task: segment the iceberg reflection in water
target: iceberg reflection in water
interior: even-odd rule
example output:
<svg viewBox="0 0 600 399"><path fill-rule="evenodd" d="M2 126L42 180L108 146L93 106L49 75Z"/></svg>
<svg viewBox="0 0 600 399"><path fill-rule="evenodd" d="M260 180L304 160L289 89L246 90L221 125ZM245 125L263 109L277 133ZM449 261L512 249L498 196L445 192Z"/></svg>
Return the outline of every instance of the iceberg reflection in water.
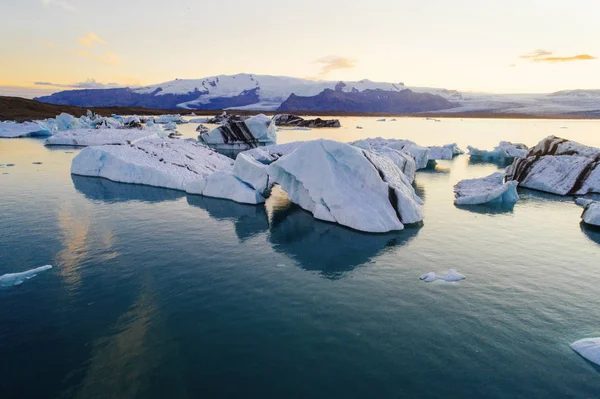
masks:
<svg viewBox="0 0 600 399"><path fill-rule="evenodd" d="M184 197L185 193L180 191L135 184L128 184L115 182L104 178L80 176L71 174L71 176L75 189L89 199L96 201L101 201L110 203L115 202L127 202L131 201L148 202L153 202L174 201Z"/></svg>

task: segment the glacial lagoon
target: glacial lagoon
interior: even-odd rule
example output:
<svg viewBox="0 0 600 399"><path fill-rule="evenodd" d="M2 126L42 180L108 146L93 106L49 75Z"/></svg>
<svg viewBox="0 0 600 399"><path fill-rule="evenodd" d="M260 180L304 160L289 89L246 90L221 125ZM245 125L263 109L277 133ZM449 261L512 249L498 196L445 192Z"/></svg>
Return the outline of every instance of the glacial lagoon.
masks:
<svg viewBox="0 0 600 399"><path fill-rule="evenodd" d="M521 199L514 207L483 206L455 207L452 188L459 180L486 176L503 168L490 163L470 163L467 154L417 173L415 188L424 201L424 225L389 234L367 234L319 221L289 202L284 193L277 189L264 206L251 206L169 190L69 175L70 164L79 149L44 147L41 139L0 139L0 164L15 164L0 167L0 276L51 264L55 267L14 287L0 287L0 356L3 360L0 387L3 398L184 397L343 398L392 397L463 398L595 397L600 390L600 370L573 352L568 345L581 338L600 336L600 308L598 304L600 232L580 226L581 209L571 199L519 188ZM403 118L379 123L376 118L342 118L342 129L280 130L279 143L320 138L348 141L369 137L406 138L423 145L459 144L492 149L501 139L533 145L551 134L600 147L600 121L578 120L441 119ZM423 283L418 276L431 271L442 273L454 268L468 277L459 283ZM195 124L178 127L185 137L196 137Z"/></svg>

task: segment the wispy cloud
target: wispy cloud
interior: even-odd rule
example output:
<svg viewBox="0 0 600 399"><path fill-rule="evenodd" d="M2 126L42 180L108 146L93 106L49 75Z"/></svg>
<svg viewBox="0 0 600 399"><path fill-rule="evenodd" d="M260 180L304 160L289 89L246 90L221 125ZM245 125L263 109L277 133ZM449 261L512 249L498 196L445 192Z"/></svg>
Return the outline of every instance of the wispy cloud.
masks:
<svg viewBox="0 0 600 399"><path fill-rule="evenodd" d="M76 50L75 53L83 57L91 59L109 66L120 66L120 60L116 54L111 52L106 52L101 55L97 55L90 52L86 50Z"/></svg>
<svg viewBox="0 0 600 399"><path fill-rule="evenodd" d="M315 63L320 65L320 70L317 78L322 78L331 72L337 70L354 68L356 65L356 61L352 59L344 57L331 55L315 60Z"/></svg>
<svg viewBox="0 0 600 399"><path fill-rule="evenodd" d="M551 63L564 62L585 61L598 59L596 57L588 54L579 54L571 56L557 56L553 55L553 52L542 50L537 50L533 52L519 57L523 59L528 59L533 62L547 62Z"/></svg>
<svg viewBox="0 0 600 399"><path fill-rule="evenodd" d="M61 8L65 10L65 11L74 12L76 11L75 7L67 1L65 0L41 0L42 4L46 5L47 6L53 6Z"/></svg>
<svg viewBox="0 0 600 399"><path fill-rule="evenodd" d="M108 43L103 39L98 36L93 32L89 32L84 36L78 38L77 41L84 46L91 49L92 48L97 44L107 45Z"/></svg>
<svg viewBox="0 0 600 399"><path fill-rule="evenodd" d="M39 86L48 86L64 88L94 89L122 87L126 85L119 84L114 82L106 83L99 82L92 78L90 78L82 82L78 82L70 84L63 84L41 81L37 82L33 82L34 85Z"/></svg>

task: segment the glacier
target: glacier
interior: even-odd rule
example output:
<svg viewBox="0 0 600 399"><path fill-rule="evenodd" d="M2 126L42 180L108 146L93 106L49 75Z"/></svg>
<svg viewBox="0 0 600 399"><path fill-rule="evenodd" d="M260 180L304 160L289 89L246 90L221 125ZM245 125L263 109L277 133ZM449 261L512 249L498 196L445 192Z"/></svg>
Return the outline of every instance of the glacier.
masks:
<svg viewBox="0 0 600 399"><path fill-rule="evenodd" d="M527 153L527 157L515 159L507 169L508 179L517 181L519 186L560 195L582 195L590 193L600 193L600 149L583 145L579 143L554 136L549 136L541 141Z"/></svg>
<svg viewBox="0 0 600 399"><path fill-rule="evenodd" d="M455 198L454 204L459 205L469 205L499 203L515 203L519 200L519 196L517 192L517 182L513 181L504 182L505 174L500 172L496 172L488 176L481 178L462 180L454 186Z"/></svg>
<svg viewBox="0 0 600 399"><path fill-rule="evenodd" d="M17 286L21 284L25 281L34 277L39 273L46 271L52 268L52 265L46 265L40 267L17 273L11 273L0 276L0 287Z"/></svg>
<svg viewBox="0 0 600 399"><path fill-rule="evenodd" d="M421 203L407 179L394 163L387 158L346 144L328 140L316 140L304 143L294 152L270 164L267 169L268 176L287 193L290 200L311 213L318 219L337 223L357 230L369 232L385 232L404 229L404 223L416 223L422 221Z"/></svg>

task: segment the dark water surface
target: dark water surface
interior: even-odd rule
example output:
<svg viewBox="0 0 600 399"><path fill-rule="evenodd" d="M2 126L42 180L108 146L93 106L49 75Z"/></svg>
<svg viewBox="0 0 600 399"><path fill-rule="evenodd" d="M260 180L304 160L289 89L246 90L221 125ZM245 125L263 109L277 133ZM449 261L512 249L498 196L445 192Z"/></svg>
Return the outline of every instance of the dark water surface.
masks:
<svg viewBox="0 0 600 399"><path fill-rule="evenodd" d="M581 209L572 200L524 190L515 208L480 207L458 208L453 205L452 187L460 178L484 176L499 169L493 164L469 164L466 155L417 174L416 186L424 201L425 225L393 234L368 235L317 220L288 202L284 192L276 191L264 208L166 190L69 175L70 162L77 150L44 148L41 139L0 140L0 164L15 163L13 167L0 167L0 275L51 264L55 267L16 287L0 287L0 398L187 398L210 397L308 398L420 397L433 398L587 398L600 396L599 370L571 351L568 344L580 338L600 335L600 233L580 226ZM547 134L563 134L597 146L600 122L530 121L445 121L441 123L398 121L397 128L349 118L344 123L350 136L354 123L366 126L360 135L404 137L428 144L427 128L438 145L455 141L492 148L503 130L510 140L519 131L521 141L532 145ZM454 267L468 277L458 284L420 282L419 276L428 271L444 272ZM281 142L313 137L317 132L280 132ZM333 137L345 132L325 130L318 134Z"/></svg>

